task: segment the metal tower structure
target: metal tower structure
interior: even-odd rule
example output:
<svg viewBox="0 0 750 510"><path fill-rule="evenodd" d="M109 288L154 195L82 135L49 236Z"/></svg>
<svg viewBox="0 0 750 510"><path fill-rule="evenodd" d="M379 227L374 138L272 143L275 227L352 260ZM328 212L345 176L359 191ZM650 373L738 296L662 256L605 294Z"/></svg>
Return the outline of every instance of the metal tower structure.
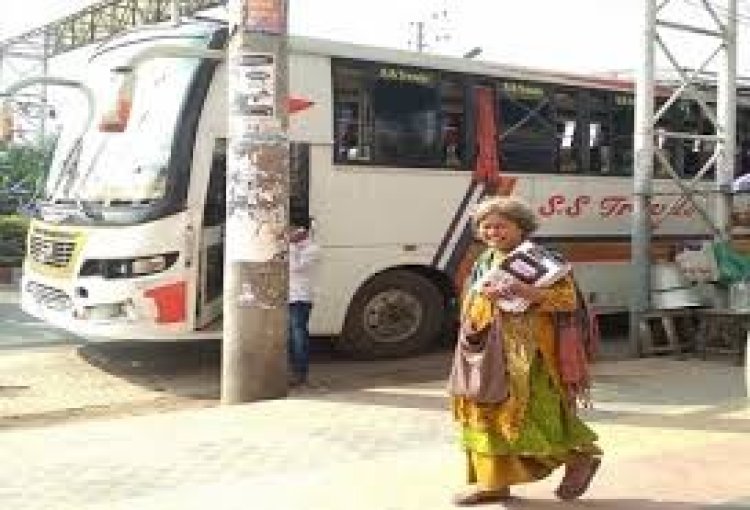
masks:
<svg viewBox="0 0 750 510"><path fill-rule="evenodd" d="M738 24L737 0L643 0L642 59L636 83L636 106L634 148L634 204L632 230L632 259L635 283L631 308L631 346L635 354L641 354L641 329L643 316L650 308L651 269L650 250L653 232L675 206L684 201L690 202L717 239L726 239L730 236L731 186L734 175L736 135L737 28ZM656 138L663 140L706 142L714 144L714 152L690 180L684 179L678 174L662 151L657 149ZM673 132L656 128L657 123L681 97L694 101L712 126L712 133ZM653 217L651 203L655 194L652 185L655 160L676 184L680 191L662 216ZM678 33L686 41L700 38L713 48L698 66L682 66L674 47L667 43L667 32ZM655 112L656 62L657 49L675 71L678 81L669 99ZM685 7L699 9L707 21L706 26L672 20L666 8L671 4L681 4L675 12L679 15ZM704 75L711 64L716 68L716 101L714 107L706 94ZM711 169L715 169L715 185L708 191L699 189L698 183ZM708 197L713 197L714 206L712 211L705 206Z"/></svg>
<svg viewBox="0 0 750 510"><path fill-rule="evenodd" d="M190 16L198 12L227 4L225 0L106 0L94 4L68 16L0 42L0 91L8 86L10 81L28 77L48 74L50 60L62 54L100 42L136 26L166 21L177 16ZM34 131L43 136L45 132L45 123L49 113L46 87L40 86L37 91L21 97L16 104L17 111L29 124L37 126Z"/></svg>

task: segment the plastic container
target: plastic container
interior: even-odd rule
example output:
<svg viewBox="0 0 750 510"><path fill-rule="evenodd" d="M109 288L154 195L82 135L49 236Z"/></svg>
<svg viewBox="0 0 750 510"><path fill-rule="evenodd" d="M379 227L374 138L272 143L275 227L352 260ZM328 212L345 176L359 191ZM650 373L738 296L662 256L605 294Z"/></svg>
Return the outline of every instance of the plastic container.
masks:
<svg viewBox="0 0 750 510"><path fill-rule="evenodd" d="M655 264L651 267L651 292L652 308L659 310L665 310L704 306L704 301L697 290L675 263L661 263Z"/></svg>
<svg viewBox="0 0 750 510"><path fill-rule="evenodd" d="M738 311L746 312L750 311L750 282L746 280L741 281L730 284L729 289L729 305L731 309Z"/></svg>

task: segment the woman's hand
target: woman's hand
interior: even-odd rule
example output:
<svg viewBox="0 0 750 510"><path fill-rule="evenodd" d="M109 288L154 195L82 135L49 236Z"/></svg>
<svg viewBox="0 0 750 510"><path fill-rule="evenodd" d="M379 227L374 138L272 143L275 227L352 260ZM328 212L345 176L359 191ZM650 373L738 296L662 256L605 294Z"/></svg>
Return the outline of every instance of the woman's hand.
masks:
<svg viewBox="0 0 750 510"><path fill-rule="evenodd" d="M497 286L490 283L486 284L482 289L482 294L493 301L505 298L511 298L517 296L527 300L533 303L537 303L542 299L541 292L538 288L520 281L513 281L501 286Z"/></svg>
<svg viewBox="0 0 750 510"><path fill-rule="evenodd" d="M490 282L487 282L482 286L481 293L493 302L499 299L504 298L509 298L513 295L510 291L509 286L505 285L499 286Z"/></svg>
<svg viewBox="0 0 750 510"><path fill-rule="evenodd" d="M513 295L523 298L532 303L536 303L542 300L542 293L540 289L532 285L524 283L520 281L516 281L509 284L507 287L512 294Z"/></svg>

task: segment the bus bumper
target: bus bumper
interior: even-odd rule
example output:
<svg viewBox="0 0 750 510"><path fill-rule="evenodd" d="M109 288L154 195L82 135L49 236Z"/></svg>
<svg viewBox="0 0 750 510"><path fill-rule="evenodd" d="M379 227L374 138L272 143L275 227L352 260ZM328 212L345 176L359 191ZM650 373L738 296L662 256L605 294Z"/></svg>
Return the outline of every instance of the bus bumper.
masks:
<svg viewBox="0 0 750 510"><path fill-rule="evenodd" d="M195 334L184 316L176 317L172 311L172 322L159 322L159 313L164 313L147 291L140 291L127 284L119 288L110 282L106 286L107 294L106 298L96 293L95 285L92 294L86 297L75 296L75 290L64 282L48 279L32 273L25 273L21 281L21 297L20 304L23 311L40 320L91 341L149 340L158 341L167 341L200 338L206 335ZM150 288L157 289L174 287L175 281Z"/></svg>

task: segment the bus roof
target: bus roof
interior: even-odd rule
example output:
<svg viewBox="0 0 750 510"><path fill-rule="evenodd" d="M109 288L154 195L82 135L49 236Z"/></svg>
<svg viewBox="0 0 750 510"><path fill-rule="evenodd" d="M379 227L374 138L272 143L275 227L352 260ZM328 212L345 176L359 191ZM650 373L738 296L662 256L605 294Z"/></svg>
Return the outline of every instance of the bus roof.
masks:
<svg viewBox="0 0 750 510"><path fill-rule="evenodd" d="M635 80L593 74L587 75L470 59L389 48L369 46L346 42L299 36L289 36L291 51L300 54L310 54L426 68L464 74L553 84L581 88L606 90L634 94ZM656 97L667 97L682 84L673 79L663 81L655 87ZM741 83L737 86L737 99L739 104L746 106L750 104L750 88ZM716 96L715 83L705 80L696 86L708 93L711 99Z"/></svg>
<svg viewBox="0 0 750 510"><path fill-rule="evenodd" d="M463 74L545 83L582 88L606 90L628 93L634 93L634 80L594 74L580 74L456 57L389 48L372 46L303 36L289 36L290 51L299 54L308 54L426 68ZM106 51L107 46L124 37L130 39L193 36L227 29L228 25L220 20L200 18L188 20L177 26L166 23L134 29L121 36L101 44L97 51ZM678 85L673 80L656 87L656 96L668 96ZM744 105L750 103L750 90L741 85L737 92L739 102ZM712 93L712 84L703 84Z"/></svg>
<svg viewBox="0 0 750 510"><path fill-rule="evenodd" d="M633 91L633 82L629 80L622 80L590 75L580 75L491 62L388 48L369 46L323 39L298 36L290 36L290 50L299 54L311 54L378 62L384 62L408 66L428 68L445 71L483 76L544 82L581 87L610 90Z"/></svg>

